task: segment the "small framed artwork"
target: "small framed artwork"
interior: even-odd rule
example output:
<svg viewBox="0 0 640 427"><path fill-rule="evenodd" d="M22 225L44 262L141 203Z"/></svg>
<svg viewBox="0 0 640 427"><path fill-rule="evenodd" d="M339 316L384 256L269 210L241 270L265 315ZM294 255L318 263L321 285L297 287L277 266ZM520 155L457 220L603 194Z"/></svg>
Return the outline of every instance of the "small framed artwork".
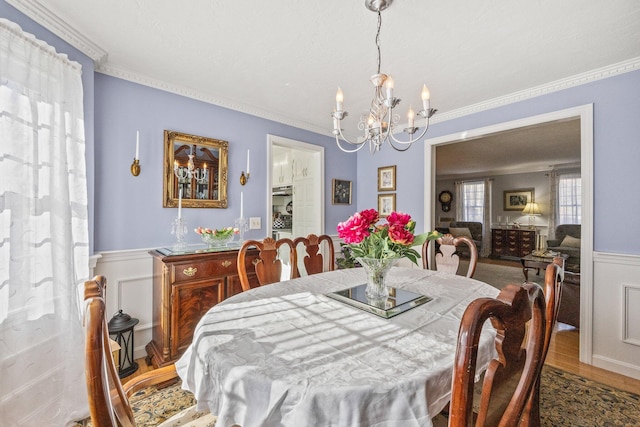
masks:
<svg viewBox="0 0 640 427"><path fill-rule="evenodd" d="M353 202L351 201L352 187L352 181L336 179L333 179L332 184L332 204L337 205L342 204L349 205Z"/></svg>
<svg viewBox="0 0 640 427"><path fill-rule="evenodd" d="M396 166L394 165L392 166L378 167L378 191L396 191Z"/></svg>
<svg viewBox="0 0 640 427"><path fill-rule="evenodd" d="M395 193L391 194L378 194L378 212L380 217L386 217L391 214L395 210L396 200L396 194Z"/></svg>
<svg viewBox="0 0 640 427"><path fill-rule="evenodd" d="M530 202L534 202L534 188L529 188L525 189L510 190L504 191L504 202L503 211L521 211L525 208L526 204Z"/></svg>

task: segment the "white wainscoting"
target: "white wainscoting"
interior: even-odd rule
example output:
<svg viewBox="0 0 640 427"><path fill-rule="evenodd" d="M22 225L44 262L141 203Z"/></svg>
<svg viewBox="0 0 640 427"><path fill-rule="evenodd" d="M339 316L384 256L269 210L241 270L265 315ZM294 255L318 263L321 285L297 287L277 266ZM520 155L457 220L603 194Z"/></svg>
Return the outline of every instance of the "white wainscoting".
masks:
<svg viewBox="0 0 640 427"><path fill-rule="evenodd" d="M593 339L593 354L592 361L595 366L635 378L640 380L640 256L594 252Z"/></svg>
<svg viewBox="0 0 640 427"><path fill-rule="evenodd" d="M94 271L94 275L104 275L107 279L106 308L109 319L120 310L139 320L134 329L134 358L146 357L146 353L144 348L151 339L152 317L152 298L153 282L152 257L148 253L150 249L102 252Z"/></svg>

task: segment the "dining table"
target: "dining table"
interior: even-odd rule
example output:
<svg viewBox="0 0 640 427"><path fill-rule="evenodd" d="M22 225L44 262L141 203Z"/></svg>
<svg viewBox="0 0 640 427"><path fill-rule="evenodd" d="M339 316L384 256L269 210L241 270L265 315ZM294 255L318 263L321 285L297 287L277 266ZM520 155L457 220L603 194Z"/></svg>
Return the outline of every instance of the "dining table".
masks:
<svg viewBox="0 0 640 427"><path fill-rule="evenodd" d="M176 365L183 387L195 395L198 409L210 411L218 416L217 427L295 426L394 427L431 426L433 417L442 411L450 400L452 377L457 338L462 315L472 301L481 297L496 297L499 291L487 283L457 275L418 268L392 267L385 280L392 291L390 298L403 291L420 296L420 303L387 318L369 310L348 303L335 295L346 295L355 287L367 282L363 268L337 270L261 286L233 296L212 307L202 318L196 328L193 341ZM487 321L482 334L478 350L477 379L495 355L495 331Z"/></svg>

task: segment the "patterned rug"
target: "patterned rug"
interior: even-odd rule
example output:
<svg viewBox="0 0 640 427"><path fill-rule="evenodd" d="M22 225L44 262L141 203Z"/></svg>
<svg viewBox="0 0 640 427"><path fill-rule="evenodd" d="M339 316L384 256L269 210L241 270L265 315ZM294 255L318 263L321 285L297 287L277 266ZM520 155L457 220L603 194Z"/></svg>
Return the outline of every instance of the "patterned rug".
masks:
<svg viewBox="0 0 640 427"><path fill-rule="evenodd" d="M541 403L541 419L543 427L587 427L640 426L640 395L615 389L570 373L546 365L542 372ZM137 425L147 427L155 426L177 412L194 404L194 396L180 388L180 383L158 391L152 388L138 393L130 400L134 403ZM76 426L91 426L87 419Z"/></svg>

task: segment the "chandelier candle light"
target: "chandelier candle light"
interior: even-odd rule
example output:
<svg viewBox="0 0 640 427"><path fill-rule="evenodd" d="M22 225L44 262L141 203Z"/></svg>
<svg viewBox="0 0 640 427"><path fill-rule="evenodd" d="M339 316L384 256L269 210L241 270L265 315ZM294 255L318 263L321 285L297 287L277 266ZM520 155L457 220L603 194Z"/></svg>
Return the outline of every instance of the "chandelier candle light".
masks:
<svg viewBox="0 0 640 427"><path fill-rule="evenodd" d="M180 166L176 159L174 162L174 173L177 178L181 181L188 179L195 179L198 183L202 184L207 180L208 176L207 164L203 163L203 168L196 168L194 160L194 152L195 144L191 149L190 153L188 157L187 167Z"/></svg>
<svg viewBox="0 0 640 427"><path fill-rule="evenodd" d="M379 38L381 26L381 12L391 5L394 0L365 0L365 7L378 14L378 23L376 37L376 43L378 56L377 67L377 73L370 77L370 80L375 87L375 91L370 110L362 115L358 123L358 129L364 132L357 142L351 141L344 136L341 126L341 121L349 114L343 109L344 95L339 86L336 95L336 108L331 114L333 121L333 131L338 147L345 152L356 152L363 148L367 142L372 154L380 150L384 142L388 142L391 147L398 151L405 151L415 142L423 137L429 128L429 120L437 110L430 107L430 92L425 84L421 93L422 109L416 113L410 105L408 113L408 126L403 130L410 135L408 141L402 141L396 138L393 132L394 127L399 121L399 117L393 110L401 100L393 95L394 85L393 78L380 72L381 59ZM415 126L416 114L420 117L425 119L423 131L419 135L414 137L419 128ZM340 138L352 147L345 148L341 145Z"/></svg>

